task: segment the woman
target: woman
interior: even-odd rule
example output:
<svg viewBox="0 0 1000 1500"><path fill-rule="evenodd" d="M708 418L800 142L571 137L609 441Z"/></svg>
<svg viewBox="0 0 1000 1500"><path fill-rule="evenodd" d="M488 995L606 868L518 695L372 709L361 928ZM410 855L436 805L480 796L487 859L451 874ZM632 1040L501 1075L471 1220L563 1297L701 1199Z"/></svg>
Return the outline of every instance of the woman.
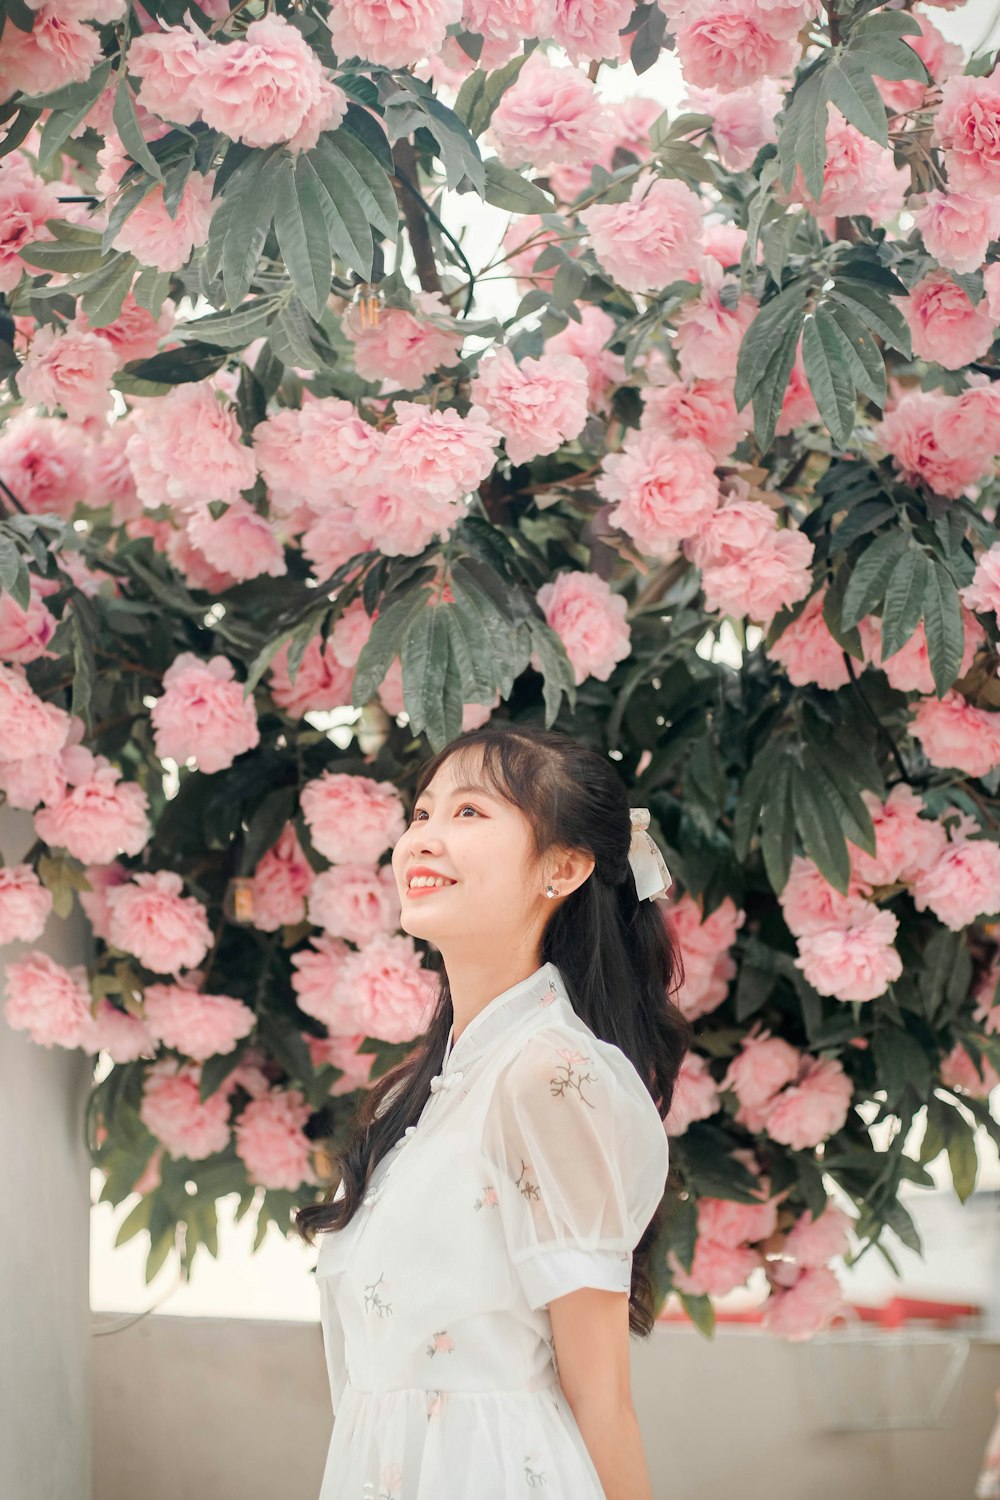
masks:
<svg viewBox="0 0 1000 1500"><path fill-rule="evenodd" d="M296 1217L303 1232L327 1229L316 1267L336 1420L319 1500L508 1500L539 1488L554 1500L651 1500L652 1494L629 1387L629 1332L647 1336L653 1325L647 1258L667 1175L668 1146L662 1123L688 1038L687 1024L669 996L679 983L680 963L657 901L670 877L610 761L559 732L492 722L453 741L423 767L410 820L392 855L405 931L436 948L443 962L439 999L423 1045L371 1087L341 1162L342 1181L332 1202L307 1206Z"/></svg>

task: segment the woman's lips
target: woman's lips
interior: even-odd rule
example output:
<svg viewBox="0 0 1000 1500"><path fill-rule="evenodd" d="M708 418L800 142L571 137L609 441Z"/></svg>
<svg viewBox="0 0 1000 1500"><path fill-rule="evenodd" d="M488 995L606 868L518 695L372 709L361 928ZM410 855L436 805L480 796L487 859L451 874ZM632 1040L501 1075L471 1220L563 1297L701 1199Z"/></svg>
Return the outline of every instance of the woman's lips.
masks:
<svg viewBox="0 0 1000 1500"><path fill-rule="evenodd" d="M432 893L438 893L450 888L456 882L452 882L450 885L436 886L428 886L412 888L407 888L406 894L409 899L425 896Z"/></svg>

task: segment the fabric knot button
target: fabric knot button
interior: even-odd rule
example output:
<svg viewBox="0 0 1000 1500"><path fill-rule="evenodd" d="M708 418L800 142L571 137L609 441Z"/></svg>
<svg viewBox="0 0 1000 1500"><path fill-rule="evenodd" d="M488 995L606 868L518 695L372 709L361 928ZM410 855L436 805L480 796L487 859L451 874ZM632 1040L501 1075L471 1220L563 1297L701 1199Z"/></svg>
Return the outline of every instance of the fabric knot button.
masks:
<svg viewBox="0 0 1000 1500"><path fill-rule="evenodd" d="M416 1125L412 1125L407 1126L404 1133L404 1136L408 1137L415 1133L417 1128Z"/></svg>
<svg viewBox="0 0 1000 1500"><path fill-rule="evenodd" d="M437 1075L431 1079L430 1086L431 1091L436 1093L443 1089L450 1089L456 1087L464 1076L461 1071L456 1070L444 1075Z"/></svg>
<svg viewBox="0 0 1000 1500"><path fill-rule="evenodd" d="M380 1189L373 1189L366 1195L362 1201L365 1206L370 1206L377 1202L380 1195Z"/></svg>

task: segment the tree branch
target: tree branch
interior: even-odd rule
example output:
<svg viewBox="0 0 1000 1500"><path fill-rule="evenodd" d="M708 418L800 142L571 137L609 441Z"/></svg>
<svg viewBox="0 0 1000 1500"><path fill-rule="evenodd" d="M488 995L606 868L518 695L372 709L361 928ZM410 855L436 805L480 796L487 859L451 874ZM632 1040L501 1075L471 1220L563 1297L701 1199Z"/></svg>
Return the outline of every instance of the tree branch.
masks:
<svg viewBox="0 0 1000 1500"><path fill-rule="evenodd" d="M404 218L420 284L423 291L441 294L442 287L434 255L422 196L416 186L418 173L415 148L410 140L404 138L397 141L391 149L397 182L397 195Z"/></svg>

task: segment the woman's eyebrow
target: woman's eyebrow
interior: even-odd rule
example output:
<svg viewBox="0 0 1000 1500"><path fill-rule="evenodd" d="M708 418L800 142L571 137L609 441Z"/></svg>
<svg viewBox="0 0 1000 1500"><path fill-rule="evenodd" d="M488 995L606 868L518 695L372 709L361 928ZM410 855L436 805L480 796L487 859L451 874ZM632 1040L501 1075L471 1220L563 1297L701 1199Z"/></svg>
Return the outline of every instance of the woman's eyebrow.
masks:
<svg viewBox="0 0 1000 1500"><path fill-rule="evenodd" d="M495 795L482 785L469 783L451 788L448 795L457 796L472 793L496 800ZM429 797L433 800L433 794L426 790L415 800L419 801Z"/></svg>

